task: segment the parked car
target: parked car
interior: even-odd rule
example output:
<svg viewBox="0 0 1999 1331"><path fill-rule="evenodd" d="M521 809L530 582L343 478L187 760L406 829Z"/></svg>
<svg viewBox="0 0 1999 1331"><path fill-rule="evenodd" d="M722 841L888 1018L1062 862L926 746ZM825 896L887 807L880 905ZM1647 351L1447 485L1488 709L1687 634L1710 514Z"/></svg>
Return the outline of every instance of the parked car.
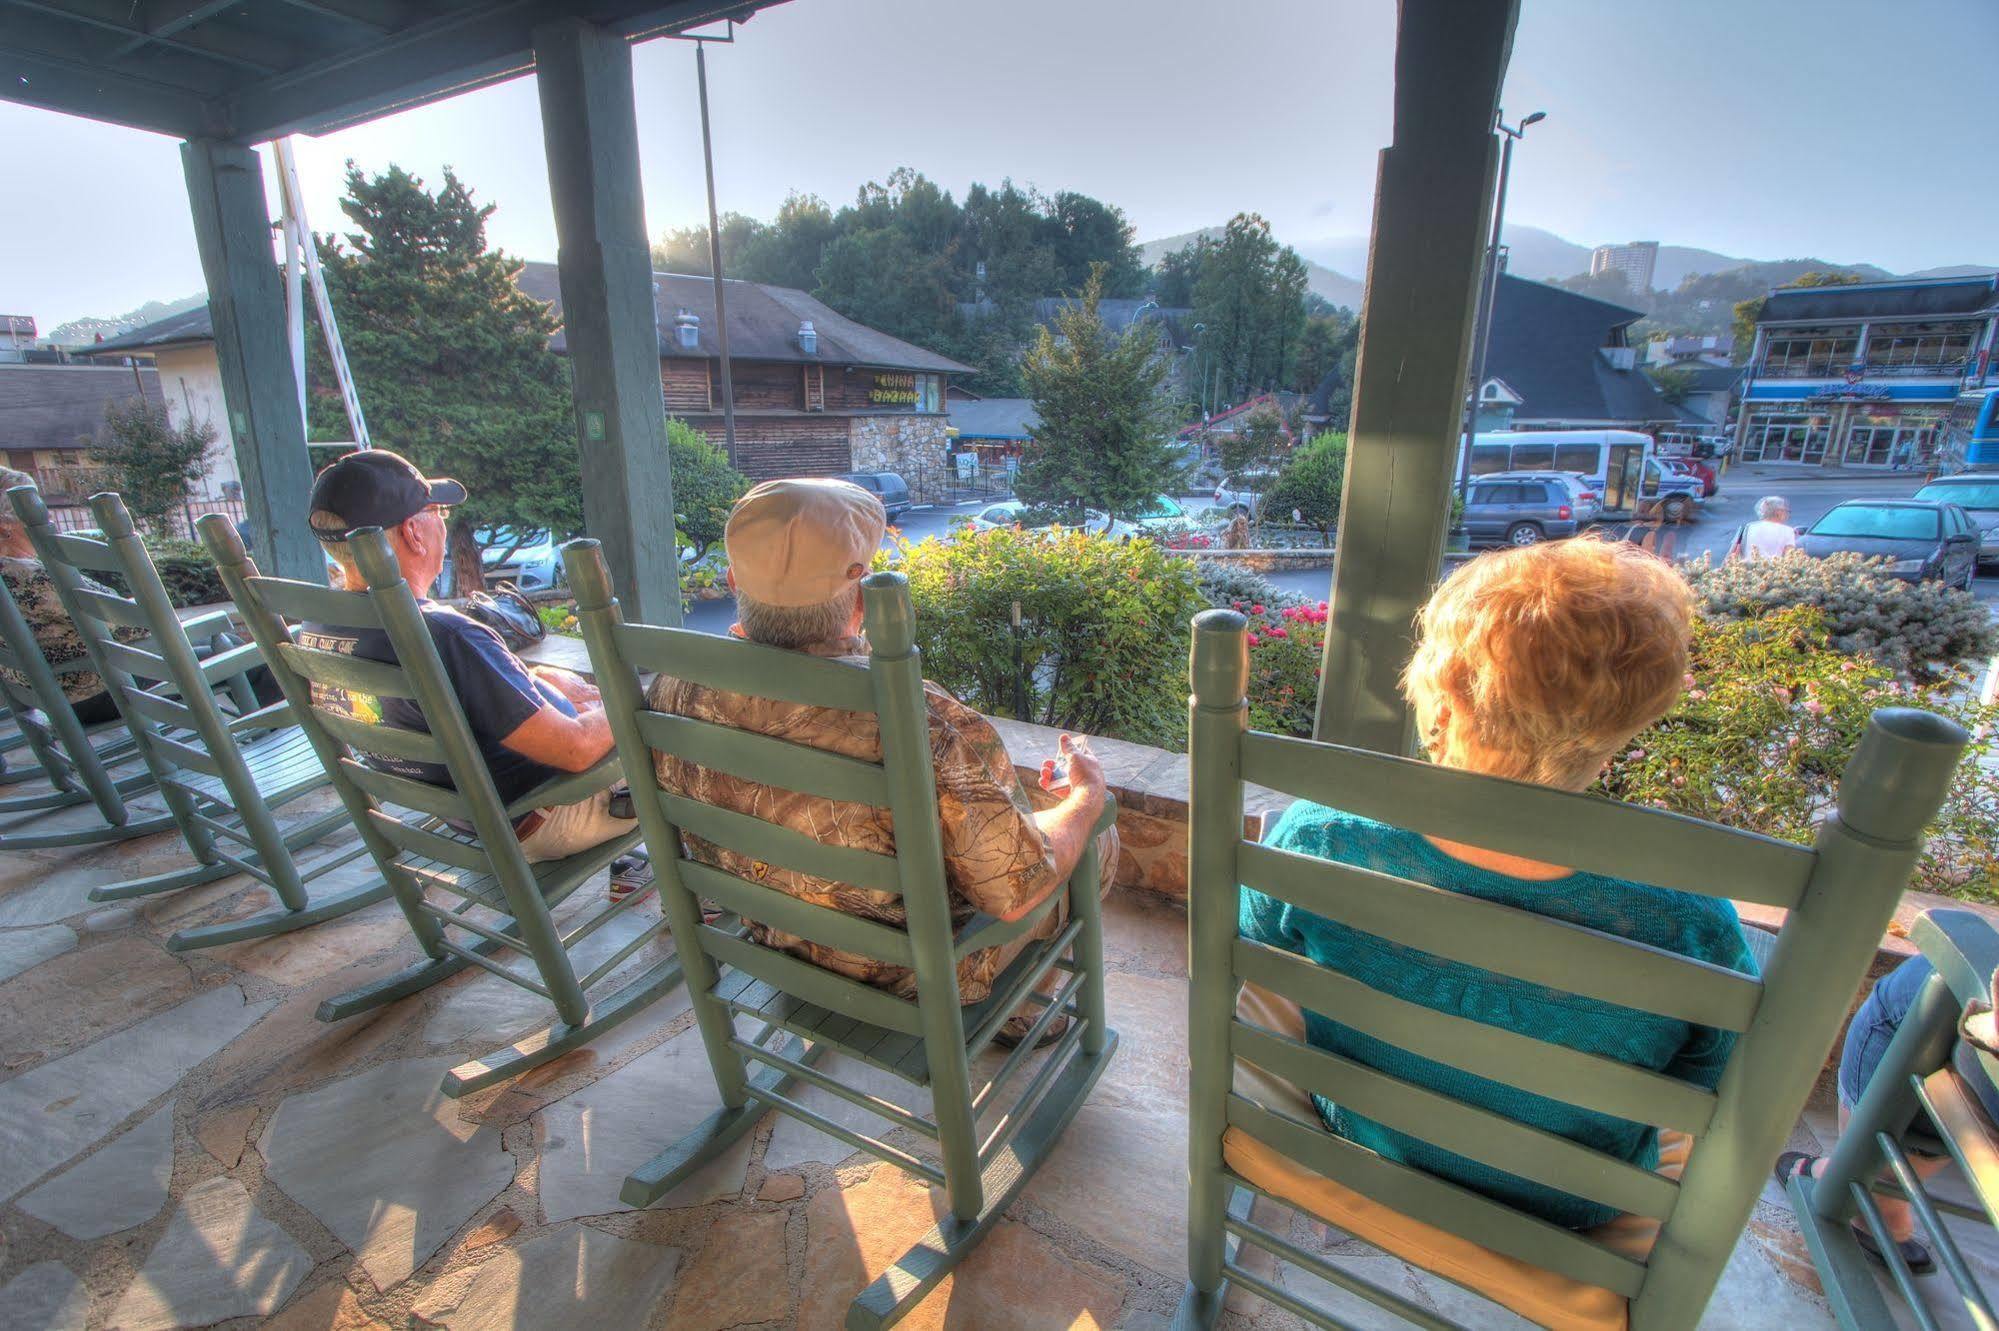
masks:
<svg viewBox="0 0 1999 1331"><path fill-rule="evenodd" d="M1179 502L1170 496L1162 494L1155 498L1147 508L1138 514L1131 524L1142 532L1148 532L1158 528L1190 521L1189 515Z"/></svg>
<svg viewBox="0 0 1999 1331"><path fill-rule="evenodd" d="M1264 493L1270 488L1275 479L1275 472L1253 471L1226 476L1216 487L1213 497L1214 506L1232 515L1240 514L1254 519L1258 517Z"/></svg>
<svg viewBox="0 0 1999 1331"><path fill-rule="evenodd" d="M1961 473L1938 478L1916 491L1915 499L1952 503L1962 508L1981 531L1980 564L1999 562L1999 473Z"/></svg>
<svg viewBox="0 0 1999 1331"><path fill-rule="evenodd" d="M1833 508L1800 534L1799 547L1814 558L1847 551L1888 560L1885 572L1912 582L1933 580L1968 589L1975 577L1980 548L1980 530L1960 505L1932 500L1850 500Z"/></svg>
<svg viewBox="0 0 1999 1331"><path fill-rule="evenodd" d="M1700 459L1689 457L1661 457L1660 462L1669 472L1694 478L1700 483L1702 498L1712 497L1718 488L1718 474L1712 466Z"/></svg>
<svg viewBox="0 0 1999 1331"><path fill-rule="evenodd" d="M1551 481L1564 485L1568 490L1578 526L1594 522L1601 516L1602 498L1588 478L1571 472L1535 470L1522 470L1497 473L1477 478L1482 481L1517 480Z"/></svg>
<svg viewBox="0 0 1999 1331"><path fill-rule="evenodd" d="M1505 544L1528 547L1546 540L1574 536L1579 529L1569 483L1559 477L1516 479L1491 476L1477 478L1468 489L1463 521L1470 541L1474 545Z"/></svg>
<svg viewBox="0 0 1999 1331"><path fill-rule="evenodd" d="M911 507L910 490L905 480L899 473L884 472L854 472L842 474L839 479L845 480L873 493L880 499L889 518L893 519L906 512Z"/></svg>
<svg viewBox="0 0 1999 1331"><path fill-rule="evenodd" d="M564 577L558 542L547 530L518 531L502 527L476 530L475 536L481 546L484 577L489 584L501 581L512 581L524 591L544 590L559 585Z"/></svg>
<svg viewBox="0 0 1999 1331"><path fill-rule="evenodd" d="M1050 508L1032 505L1016 500L988 504L963 522L963 527L976 531L986 531L1017 526L1027 530L1045 530L1052 534L1071 528L1079 528L1097 534L1107 534L1120 539L1128 539L1139 530L1130 523L1112 521L1102 512L1090 509L1080 513L1062 513Z"/></svg>

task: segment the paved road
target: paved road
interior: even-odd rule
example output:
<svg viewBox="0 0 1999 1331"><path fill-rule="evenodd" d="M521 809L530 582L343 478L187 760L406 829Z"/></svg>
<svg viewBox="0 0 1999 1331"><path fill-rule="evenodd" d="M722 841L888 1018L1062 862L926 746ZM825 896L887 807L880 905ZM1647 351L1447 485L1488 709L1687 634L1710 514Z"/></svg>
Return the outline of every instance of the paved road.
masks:
<svg viewBox="0 0 1999 1331"><path fill-rule="evenodd" d="M1685 559L1707 551L1719 560L1742 524L1752 518L1756 499L1768 494L1781 494L1790 500L1793 525L1805 526L1845 499L1911 496L1923 483L1917 473L1818 472L1763 464L1743 464L1732 468L1696 520L1671 531L1672 553ZM912 510L897 522L903 537L913 541L947 534L953 525L982 506L974 503L953 509ZM1307 599L1322 600L1330 596L1331 569L1277 572L1268 576L1282 588ZM726 632L734 617L733 601L698 603L688 617L686 626L718 634ZM1988 572L1975 583L1975 593L1999 612L1999 576ZM1603 530L1620 536L1628 530L1628 524L1607 524ZM1208 506L1203 499L1182 500L1192 512Z"/></svg>

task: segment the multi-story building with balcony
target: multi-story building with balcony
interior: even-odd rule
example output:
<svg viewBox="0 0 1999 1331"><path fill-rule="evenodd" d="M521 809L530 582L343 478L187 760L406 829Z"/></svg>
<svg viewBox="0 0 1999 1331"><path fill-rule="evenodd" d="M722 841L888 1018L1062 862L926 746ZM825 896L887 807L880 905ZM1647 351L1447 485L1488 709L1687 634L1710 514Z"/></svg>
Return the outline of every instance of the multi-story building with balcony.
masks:
<svg viewBox="0 0 1999 1331"><path fill-rule="evenodd" d="M1658 241L1639 241L1595 247L1591 257L1590 276L1596 276L1608 271L1616 271L1624 276L1633 295L1641 297L1652 290L1659 248Z"/></svg>
<svg viewBox="0 0 1999 1331"><path fill-rule="evenodd" d="M1870 467L1924 467L1936 456L1943 423L1961 394L1999 383L1994 363L1999 344L1999 274L1973 277L1896 280L1840 286L1776 289L1769 294L1759 320L1736 429L1737 454L1742 460Z"/></svg>

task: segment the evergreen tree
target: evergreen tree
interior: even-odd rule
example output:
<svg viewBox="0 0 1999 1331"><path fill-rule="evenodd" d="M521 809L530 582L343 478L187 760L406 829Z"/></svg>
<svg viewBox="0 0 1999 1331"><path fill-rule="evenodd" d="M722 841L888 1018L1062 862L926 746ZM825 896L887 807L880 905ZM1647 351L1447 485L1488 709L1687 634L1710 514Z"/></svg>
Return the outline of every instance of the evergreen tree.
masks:
<svg viewBox="0 0 1999 1331"><path fill-rule="evenodd" d="M503 525L549 529L559 537L582 527L581 482L568 369L548 344L559 325L550 307L522 293L515 282L521 262L487 247L486 224L494 205L478 203L450 169L435 194L398 165L371 178L349 162L341 210L355 227L342 240L319 239L329 291L374 444L407 456L427 473L463 480L472 497L452 514L448 540L459 595L482 586L476 529ZM309 412L313 436L322 439L345 437L347 427L324 350L317 347Z"/></svg>
<svg viewBox="0 0 1999 1331"><path fill-rule="evenodd" d="M1105 329L1100 313L1104 268L1093 269L1080 299L1057 314L1054 329L1042 328L1021 372L1041 422L1023 456L1017 487L1022 499L1063 509L1094 508L1116 518L1133 518L1168 486L1180 463L1171 440L1172 420L1165 385L1168 364L1151 325L1137 325L1114 337Z"/></svg>

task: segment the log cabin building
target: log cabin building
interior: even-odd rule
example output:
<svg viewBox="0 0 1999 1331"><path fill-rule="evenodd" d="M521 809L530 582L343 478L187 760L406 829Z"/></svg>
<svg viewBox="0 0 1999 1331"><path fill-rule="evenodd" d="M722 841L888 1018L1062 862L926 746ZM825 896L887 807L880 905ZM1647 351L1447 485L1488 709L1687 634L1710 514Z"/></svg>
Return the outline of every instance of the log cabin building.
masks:
<svg viewBox="0 0 1999 1331"><path fill-rule="evenodd" d="M970 367L855 322L799 290L730 279L724 283L736 417L734 465L752 479L884 470L904 474L917 498L946 476L946 396L951 376L970 372ZM660 375L666 410L724 446L722 379L712 280L704 276L654 273L653 289L659 332ZM206 376L166 393L171 409L189 411L222 397L211 323L205 306L89 347L92 356L156 358L172 358L175 381ZM523 291L562 310L557 269L552 263L527 262L517 280ZM365 409L369 385L358 384ZM227 431L218 411L217 433ZM565 350L560 332L552 345Z"/></svg>

